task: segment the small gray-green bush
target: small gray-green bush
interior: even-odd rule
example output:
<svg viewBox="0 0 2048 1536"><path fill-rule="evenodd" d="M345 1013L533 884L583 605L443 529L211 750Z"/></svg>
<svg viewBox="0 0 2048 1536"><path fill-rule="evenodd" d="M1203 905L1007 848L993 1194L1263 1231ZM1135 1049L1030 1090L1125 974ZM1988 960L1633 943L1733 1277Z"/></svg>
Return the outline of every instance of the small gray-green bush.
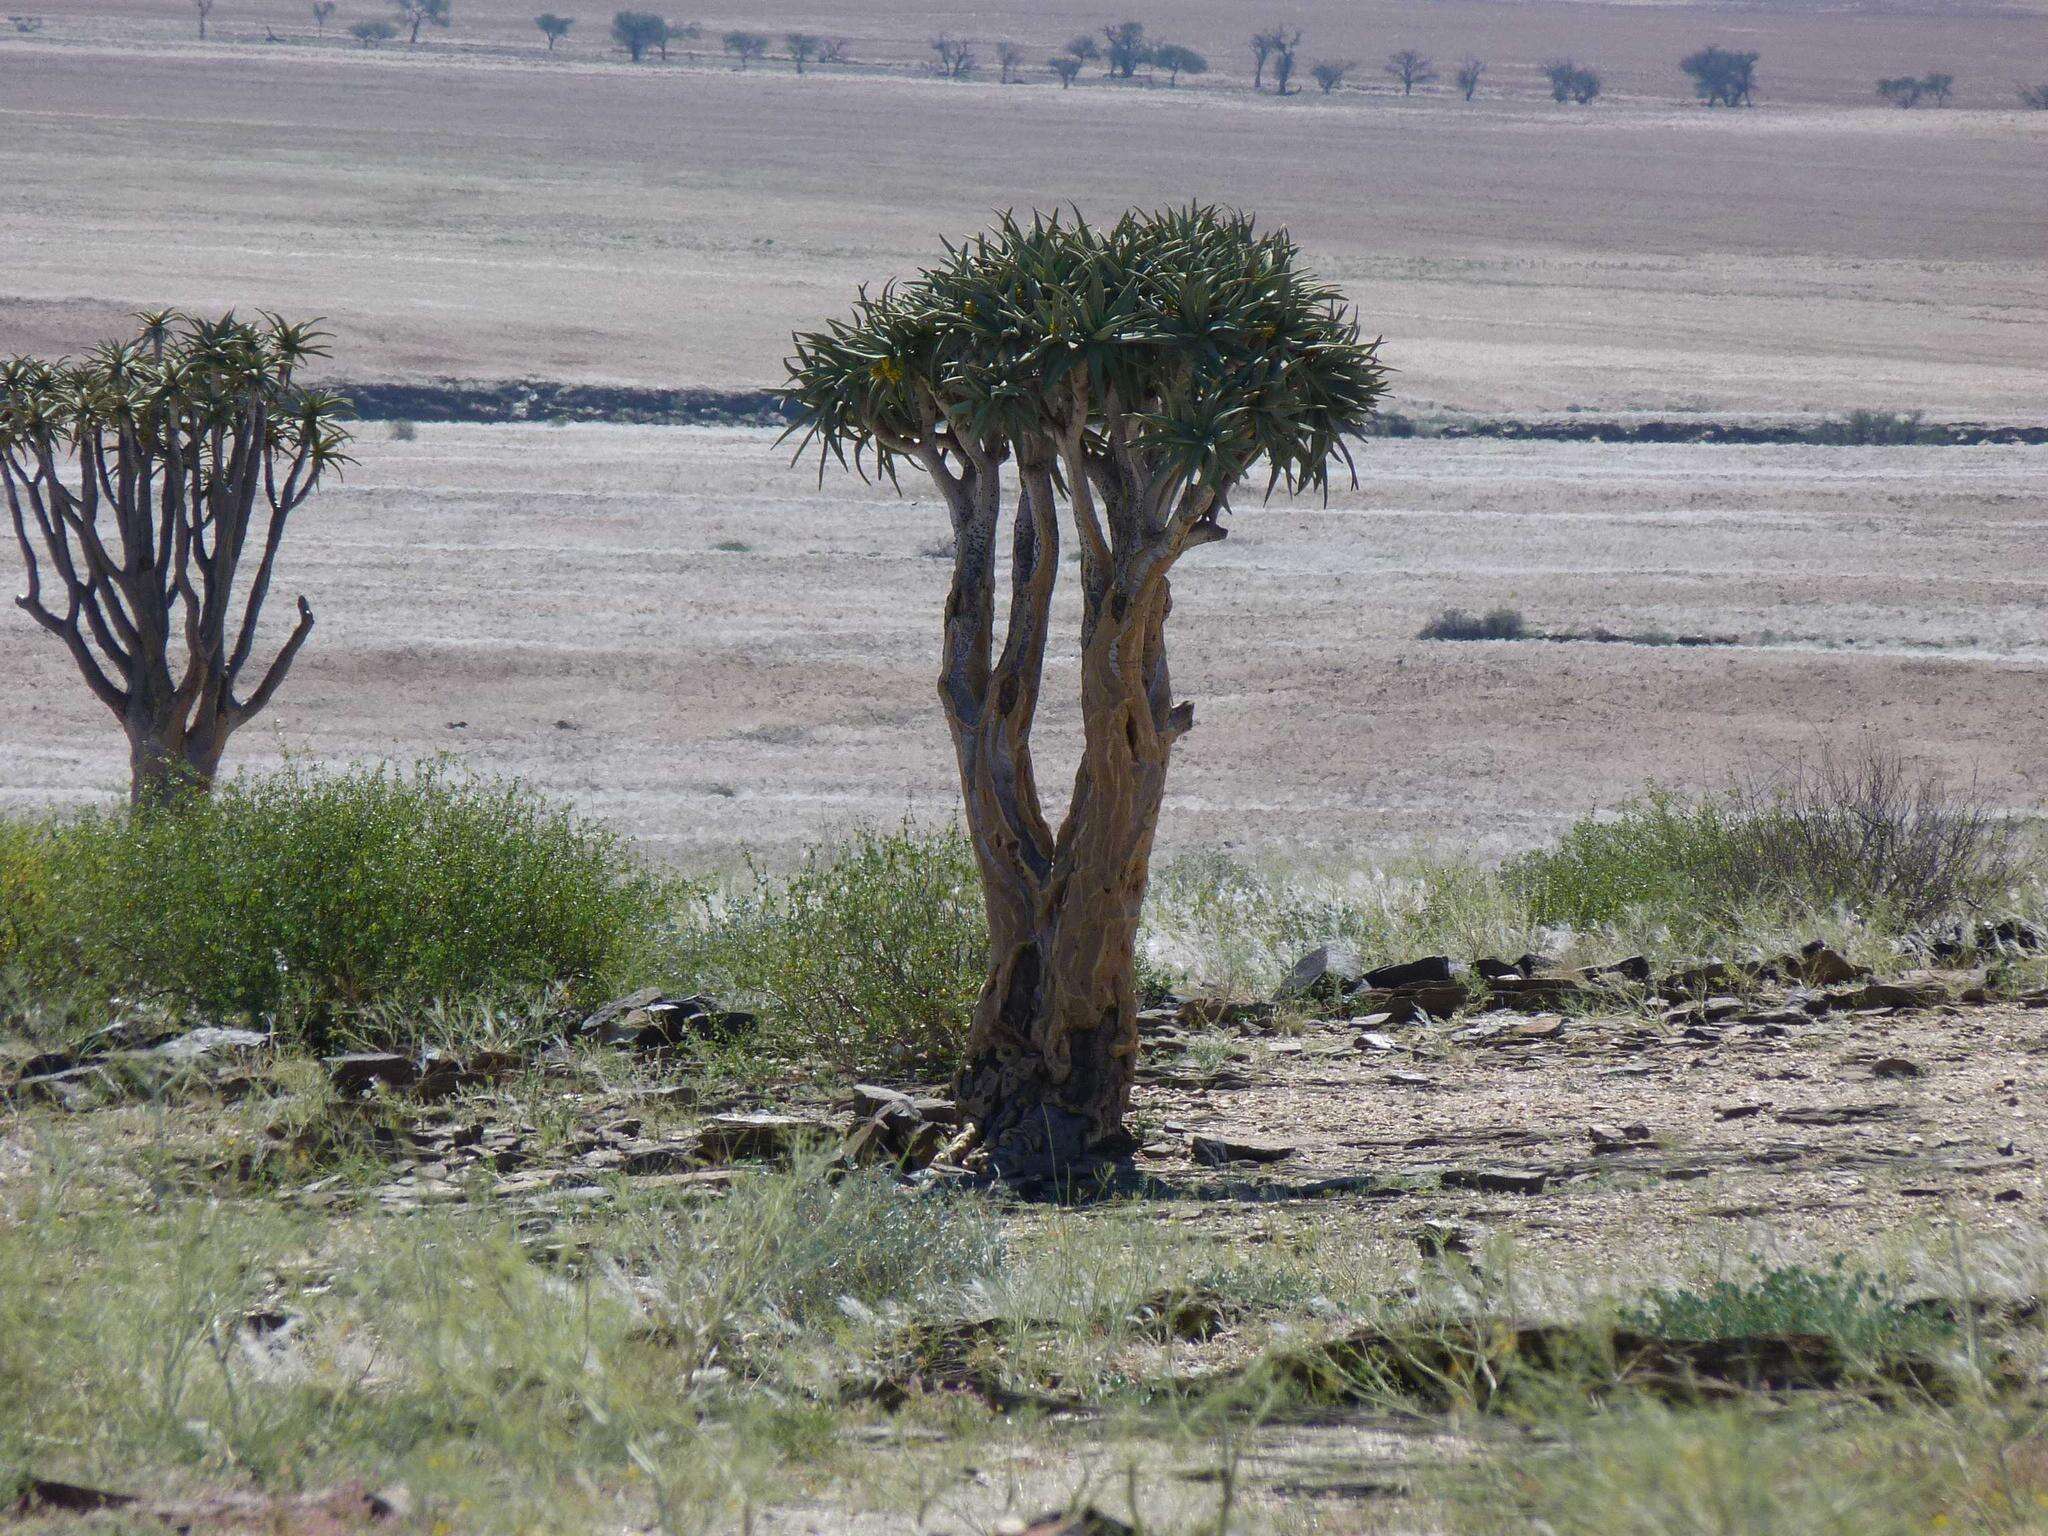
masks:
<svg viewBox="0 0 2048 1536"><path fill-rule="evenodd" d="M921 832L906 825L893 831L864 830L807 856L800 868L781 878L755 873L748 887L704 896L698 923L683 940L675 964L688 984L761 1009L763 1046L848 1072L901 1073L952 1067L962 1043L986 970L986 915L970 844L958 831Z"/></svg>
<svg viewBox="0 0 2048 1536"><path fill-rule="evenodd" d="M668 888L613 835L515 784L469 778L439 764L402 772L381 768L331 773L299 768L242 777L154 812L112 811L11 828L0 840L0 936L31 991L88 987L104 994L145 995L215 1014L250 1013L330 1018L376 1007L419 1006L452 999L515 999L554 989L574 998L593 997L635 979L666 935Z"/></svg>
<svg viewBox="0 0 2048 1536"><path fill-rule="evenodd" d="M1645 916L1683 927L1729 924L1760 907L1790 914L1847 910L1881 931L1909 932L2010 898L2022 874L2019 848L2011 825L1893 753L1877 749L1854 757L1823 751L1711 798L1692 801L1656 790L1609 818L1581 820L1553 847L1511 862L1503 872L1509 887L1529 903L1535 921L1583 929Z"/></svg>
<svg viewBox="0 0 2048 1536"><path fill-rule="evenodd" d="M1513 608L1498 606L1480 616L1458 608L1446 609L1426 624L1417 637L1426 640L1518 640L1530 633L1522 614Z"/></svg>

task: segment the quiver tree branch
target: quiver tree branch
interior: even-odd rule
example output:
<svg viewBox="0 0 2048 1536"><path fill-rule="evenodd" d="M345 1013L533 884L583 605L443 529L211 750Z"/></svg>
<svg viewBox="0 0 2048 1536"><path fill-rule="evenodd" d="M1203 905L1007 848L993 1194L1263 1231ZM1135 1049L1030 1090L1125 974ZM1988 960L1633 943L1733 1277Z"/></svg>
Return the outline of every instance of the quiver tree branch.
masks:
<svg viewBox="0 0 2048 1536"><path fill-rule="evenodd" d="M1285 233L1258 234L1247 217L1200 207L1091 227L1076 217L1005 218L910 281L858 295L851 317L796 337L785 390L801 452L894 479L905 461L926 471L948 510L954 561L943 621L938 692L949 726L990 919L991 966L971 1027L957 1088L990 1167L1007 1176L1056 1175L1120 1149L1136 1053L1135 941L1169 755L1194 722L1191 704L1173 699L1166 643L1173 567L1185 554L1222 538L1230 495L1263 462L1267 489L1320 490L1385 391L1385 370L1337 291L1303 272ZM1063 505L1079 551L1082 754L1058 833L1049 829L1031 745L1059 573ZM998 557L1008 516L1009 587L1003 635L996 636Z"/></svg>
<svg viewBox="0 0 2048 1536"><path fill-rule="evenodd" d="M136 338L104 345L79 362L19 358L0 366L0 476L27 578L18 606L65 643L92 693L121 720L131 747L131 797L138 805L160 800L179 784L209 787L231 734L270 703L310 634L313 610L299 597L295 627L249 688L244 686L288 520L325 477L345 463L347 402L295 385L299 364L324 354L320 332L270 317L255 325L227 316L213 322L166 312L144 315ZM251 545L261 550L245 576Z"/></svg>

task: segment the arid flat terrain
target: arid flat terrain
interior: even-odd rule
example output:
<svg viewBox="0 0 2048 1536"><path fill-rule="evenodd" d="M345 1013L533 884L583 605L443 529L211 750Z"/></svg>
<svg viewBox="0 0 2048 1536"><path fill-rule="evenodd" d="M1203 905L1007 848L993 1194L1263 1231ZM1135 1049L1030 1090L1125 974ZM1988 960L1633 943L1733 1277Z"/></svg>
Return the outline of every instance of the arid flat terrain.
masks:
<svg viewBox="0 0 2048 1536"><path fill-rule="evenodd" d="M1342 861L1418 848L1500 854L1544 840L1569 819L1656 781L1701 788L1814 743L1876 740L1949 768L1999 806L2039 806L2048 790L2039 742L2048 732L2048 459L2040 449L1664 446L1408 440L1367 444L1360 487L1319 502L1243 506L1228 541L1189 558L1178 581L1172 637L1176 688L1196 704L1197 728L1176 754L1163 832L1168 844L1284 848ZM954 812L952 756L932 693L947 563L940 507L910 480L904 498L789 462L770 431L698 428L423 426L409 443L367 424L354 469L295 522L279 591L309 593L320 627L272 710L236 742L235 761L262 764L287 748L331 760L457 752L478 768L521 774L686 862L703 863L746 843L786 852L834 827ZM117 724L84 692L61 648L14 615L5 624L10 723L0 767L8 803L49 804L116 792L127 769ZM1736 645L1420 642L1416 631L1443 607L1515 606L1535 629L1732 638ZM1047 688L1041 774L1057 794L1075 745L1071 670L1057 653Z"/></svg>
<svg viewBox="0 0 2048 1536"><path fill-rule="evenodd" d="M1153 34L1203 47L1215 70L1181 89L1087 80L1062 92L1035 61L1023 85L919 74L932 32L1024 41L1032 60L1110 15L1070 3L1018 13L820 6L721 18L667 63L627 64L591 12L553 57L512 0L458 4L453 29L366 51L335 32L384 5L347 4L318 41L301 6L220 0L205 44L176 0L51 0L40 32L0 32L0 175L20 190L0 231L0 352L82 350L143 305L260 306L330 319L341 377L543 378L752 387L776 382L791 330L843 311L857 285L909 271L1001 209L1075 205L1093 216L1198 198L1237 204L1289 228L1386 340L1401 410L1831 412L1865 406L1980 419L2034 419L2048 390L2046 113L2019 111L2015 86L2048 65L2048 15L2037 9L1878 14L1692 6L1434 4L1300 7L1303 62L1359 59L1358 89L1277 98L1249 91L1248 13L1202 0L1144 14ZM719 32L734 25L850 35L857 65L795 77L784 60L736 73L718 53ZM1712 40L1761 52L1759 108L1711 113L1691 101L1675 60ZM1485 89L1468 105L1443 85L1404 101L1378 68L1387 51L1412 44L1448 66L1468 52L1491 61ZM1898 112L1872 93L1877 76L1939 68L1961 82L1950 109ZM1564 52L1605 68L1609 94L1585 110L1550 102L1538 66Z"/></svg>

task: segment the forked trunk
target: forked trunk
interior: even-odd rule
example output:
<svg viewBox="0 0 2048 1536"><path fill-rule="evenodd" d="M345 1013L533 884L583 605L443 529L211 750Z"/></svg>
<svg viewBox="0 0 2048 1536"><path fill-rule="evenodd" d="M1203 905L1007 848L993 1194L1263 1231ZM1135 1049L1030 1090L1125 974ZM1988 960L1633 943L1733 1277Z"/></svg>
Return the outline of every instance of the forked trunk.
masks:
<svg viewBox="0 0 2048 1536"><path fill-rule="evenodd" d="M1162 739L1145 746L1120 718L1129 708L1084 674L1084 718L1088 742L1061 846L1051 870L1042 875L999 853L982 858L991 924L991 971L977 1006L957 1090L964 1117L977 1126L991 1169L1007 1179L1061 1173L1099 1160L1125 1156L1134 1147L1124 1126L1138 1054L1135 946L1170 749ZM1000 792L987 780L968 796L970 830L979 851L990 842L989 812L1003 825Z"/></svg>
<svg viewBox="0 0 2048 1536"><path fill-rule="evenodd" d="M1164 571L1144 583L1134 611L1119 611L1121 588L1098 588L1087 595L1081 673L1084 746L1068 812L1057 838L1047 838L1038 807L1028 734L1042 648L1031 644L1033 556L1050 566L1057 549L1028 539L1030 492L1020 515L1018 596L1028 632L1021 641L1015 627L981 713L955 724L968 826L982 871L990 923L991 968L976 1010L956 1088L964 1118L978 1129L980 1150L992 1171L1007 1180L1068 1175L1134 1150L1124 1123L1137 1062L1136 940L1172 743L1186 724L1168 709L1163 630L1169 602Z"/></svg>

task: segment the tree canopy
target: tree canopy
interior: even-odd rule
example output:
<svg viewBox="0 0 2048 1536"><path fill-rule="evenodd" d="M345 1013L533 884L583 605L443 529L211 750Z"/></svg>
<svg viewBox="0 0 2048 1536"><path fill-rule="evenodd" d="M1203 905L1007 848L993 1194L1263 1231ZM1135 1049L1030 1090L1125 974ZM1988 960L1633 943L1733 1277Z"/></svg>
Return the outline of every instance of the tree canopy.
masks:
<svg viewBox="0 0 2048 1536"><path fill-rule="evenodd" d="M1004 217L993 230L947 250L947 260L911 280L859 296L852 317L796 338L786 393L803 446L894 475L896 460L966 444L1008 444L1111 432L1125 437L1180 486L1201 482L1225 490L1261 459L1289 490L1324 486L1332 458L1348 459L1343 439L1362 428L1384 388L1384 368L1336 289L1306 274L1285 232L1256 232L1251 217L1206 206L1153 215L1130 213L1104 229L1070 216Z"/></svg>

